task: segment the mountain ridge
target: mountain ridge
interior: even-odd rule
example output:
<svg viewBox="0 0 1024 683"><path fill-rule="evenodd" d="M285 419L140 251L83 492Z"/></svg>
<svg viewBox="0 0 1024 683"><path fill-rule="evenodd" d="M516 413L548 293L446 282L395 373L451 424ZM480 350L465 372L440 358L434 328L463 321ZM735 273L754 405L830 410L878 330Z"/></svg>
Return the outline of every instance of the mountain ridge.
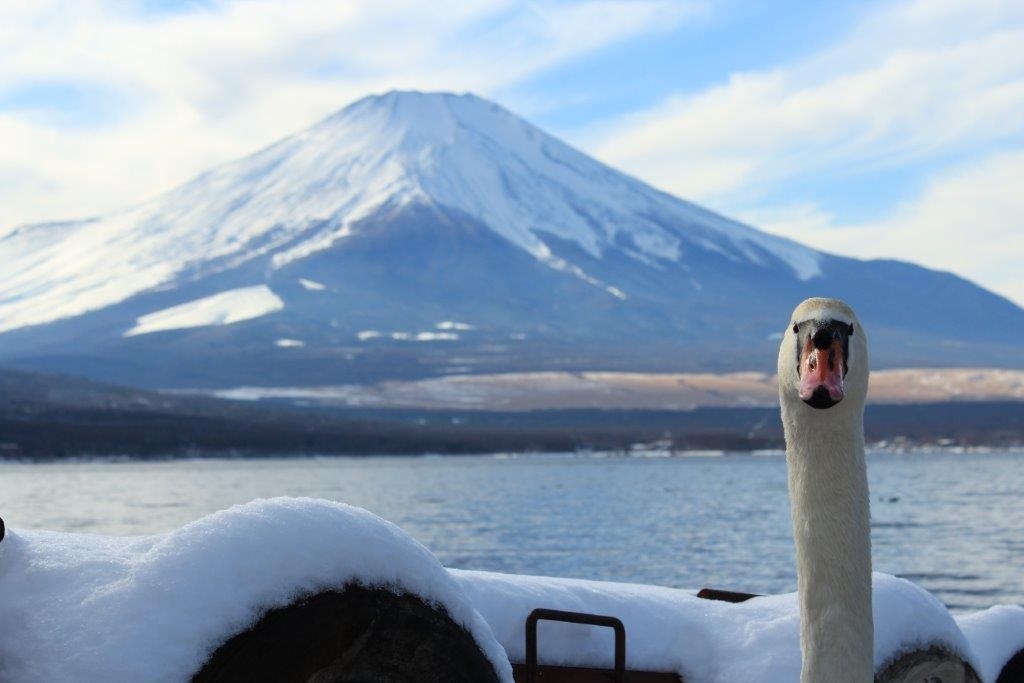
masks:
<svg viewBox="0 0 1024 683"><path fill-rule="evenodd" d="M539 218L513 206L492 186L509 178L508 167L526 163L521 157L531 156L532 169L545 162L568 167L568 160L611 192L641 192L650 211L672 209L692 213L706 231L710 227L736 243L736 257L760 258L748 248L760 246L787 260L803 280L817 272L815 252L786 239L765 234L647 186L588 157L502 109L473 95L434 95L394 91L362 99L303 131L282 139L242 159L222 164L151 200L108 216L21 226L1 239L9 243L59 231L69 246L55 254L100 246L121 249L137 262L134 272L115 273L121 288L87 299L82 290L94 289L87 262L76 267L88 286L62 293L64 300L56 306L31 306L0 300L0 332L22 322L38 324L117 302L117 297L164 285L190 273L215 271L273 251L275 268L324 248L350 234L352 224L381 207L419 202L457 209L479 220L487 209L490 229L552 267L576 272L552 254L537 232L575 241L596 258L621 234L635 244L624 251L639 259L678 260L682 236L644 219L621 223L612 234L602 229L586 208L556 206L553 215ZM489 166L498 171L486 180L465 177L485 168L478 155L465 152L460 135L481 138L480 149L502 141L504 155ZM164 230L177 239L185 238L192 252L202 247L207 252L203 260L176 258ZM286 163L299 167L285 169L292 176L316 179L284 187L275 172ZM311 150L329 149L329 169L310 168ZM108 244L77 244L83 230L91 238L109 237ZM294 214L327 224L326 229L294 220ZM362 174L338 184L339 169ZM600 210L609 211L609 203L587 197ZM370 141L355 147L352 138L370 134ZM710 245L706 235L686 235L688 239ZM547 180L558 174L550 168L539 175ZM578 185L579 178L569 177L562 186ZM138 253L147 241L157 243L144 253ZM713 244L727 253L730 245ZM443 173L427 173L443 165ZM556 204L547 196L545 206Z"/></svg>
<svg viewBox="0 0 1024 683"><path fill-rule="evenodd" d="M231 386L259 378L286 385L480 372L611 369L649 371L764 369L774 362L775 335L796 302L810 295L838 295L854 304L877 337L882 365L989 365L993 353L1020 367L1018 338L1024 331L1024 310L958 277L895 261L859 261L829 254L765 233L663 192L596 161L500 107L473 95L391 92L359 100L307 129L233 162L222 164L146 203L105 217L22 226L0 238L0 259L9 274L0 285L0 361L29 369L78 372L104 379L153 386Z"/></svg>

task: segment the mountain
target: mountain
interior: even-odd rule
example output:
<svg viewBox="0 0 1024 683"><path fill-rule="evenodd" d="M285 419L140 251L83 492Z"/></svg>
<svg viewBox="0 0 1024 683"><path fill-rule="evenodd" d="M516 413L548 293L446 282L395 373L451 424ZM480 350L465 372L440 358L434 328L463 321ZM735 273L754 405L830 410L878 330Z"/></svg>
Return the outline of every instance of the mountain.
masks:
<svg viewBox="0 0 1024 683"><path fill-rule="evenodd" d="M563 409L516 412L452 409L362 409L288 405L277 401L253 402L175 395L128 388L69 376L0 370L0 461L96 456L169 457L354 454L487 453L592 450L749 450L782 447L782 432L777 407L757 406L654 410ZM902 405L867 405L868 439L904 449L913 445L1019 447L1024 437L1024 401L991 401Z"/></svg>
<svg viewBox="0 0 1024 683"><path fill-rule="evenodd" d="M134 385L162 387L289 386L425 377L456 373L549 370L723 371L773 368L778 337L794 304L809 295L841 296L857 308L871 336L875 366L976 365L1022 367L1023 309L960 278L897 261L862 261L821 253L792 241L766 234L650 187L587 156L492 103L472 95L392 92L362 99L308 129L238 161L222 165L147 203L109 216L17 227L0 239L0 363L21 368L71 372Z"/></svg>

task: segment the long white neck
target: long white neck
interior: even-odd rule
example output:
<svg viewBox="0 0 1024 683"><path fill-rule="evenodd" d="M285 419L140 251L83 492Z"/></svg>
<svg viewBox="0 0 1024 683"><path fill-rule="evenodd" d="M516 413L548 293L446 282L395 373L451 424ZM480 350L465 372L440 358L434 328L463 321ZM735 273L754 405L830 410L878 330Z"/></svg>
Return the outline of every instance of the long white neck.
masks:
<svg viewBox="0 0 1024 683"><path fill-rule="evenodd" d="M782 401L782 415L786 438L791 510L795 538L801 622L802 683L869 683L874 679L871 576L870 516L864 447L862 407L843 403L827 410L815 410L801 404Z"/></svg>

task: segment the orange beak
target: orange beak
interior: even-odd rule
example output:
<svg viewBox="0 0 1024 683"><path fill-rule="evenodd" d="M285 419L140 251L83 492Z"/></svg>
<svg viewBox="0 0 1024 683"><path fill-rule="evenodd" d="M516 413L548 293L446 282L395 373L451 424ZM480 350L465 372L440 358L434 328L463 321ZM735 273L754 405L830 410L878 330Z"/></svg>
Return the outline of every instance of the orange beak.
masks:
<svg viewBox="0 0 1024 683"><path fill-rule="evenodd" d="M800 399L815 408L827 408L841 401L844 396L844 354L841 340L833 338L826 348L818 348L812 339L808 339L803 348L800 359L800 376L798 391Z"/></svg>

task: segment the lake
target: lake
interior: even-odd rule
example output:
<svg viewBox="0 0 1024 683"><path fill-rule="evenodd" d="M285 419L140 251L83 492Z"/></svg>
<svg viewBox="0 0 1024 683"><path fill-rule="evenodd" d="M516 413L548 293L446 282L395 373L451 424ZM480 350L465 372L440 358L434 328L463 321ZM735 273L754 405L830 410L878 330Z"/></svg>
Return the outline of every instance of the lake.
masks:
<svg viewBox="0 0 1024 683"><path fill-rule="evenodd" d="M671 457L527 454L465 457L394 457L118 462L101 461L47 464L0 464L0 514L10 527L138 536L168 531L215 510L262 496L314 496L358 505L398 524L452 567L659 584L687 588L707 586L762 593L794 591L795 575L783 456L734 455ZM929 453L869 455L875 570L906 576L933 592L954 611L969 611L1000 603L1024 603L1024 451L977 454Z"/></svg>

